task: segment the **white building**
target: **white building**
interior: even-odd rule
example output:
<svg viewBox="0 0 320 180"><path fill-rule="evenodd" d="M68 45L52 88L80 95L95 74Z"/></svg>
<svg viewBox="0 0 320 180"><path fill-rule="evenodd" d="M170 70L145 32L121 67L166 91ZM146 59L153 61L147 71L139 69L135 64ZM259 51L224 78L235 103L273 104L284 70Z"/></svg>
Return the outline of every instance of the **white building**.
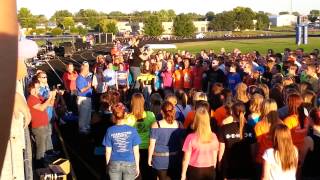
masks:
<svg viewBox="0 0 320 180"><path fill-rule="evenodd" d="M296 24L297 22L297 16L289 14L284 14L286 15L279 15L269 16L269 20L271 23L271 25L279 27L280 26L291 26Z"/></svg>
<svg viewBox="0 0 320 180"><path fill-rule="evenodd" d="M131 32L133 31L132 27L133 27L132 25L136 26L135 28L140 32L142 29L143 31L144 24L141 22L133 24L132 24L129 22L117 22L117 25L118 31L122 33L127 32ZM206 32L208 31L208 27L209 21L194 21L193 24L195 25L196 29L196 33L201 33ZM173 22L162 22L162 25L164 29L163 35L168 35L172 34L173 28Z"/></svg>

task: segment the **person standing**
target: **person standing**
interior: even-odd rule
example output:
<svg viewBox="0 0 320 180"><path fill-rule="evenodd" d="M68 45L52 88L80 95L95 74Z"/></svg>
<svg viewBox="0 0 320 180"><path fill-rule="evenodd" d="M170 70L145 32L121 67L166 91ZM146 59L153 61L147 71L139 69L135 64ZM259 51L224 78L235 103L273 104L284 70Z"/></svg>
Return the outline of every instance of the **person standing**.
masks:
<svg viewBox="0 0 320 180"><path fill-rule="evenodd" d="M193 125L194 132L188 135L185 141L183 146L184 156L182 166L181 180L187 180L185 179L191 180L195 179L200 180L214 180L216 176L215 171L217 163L217 158L219 147L219 143L216 135L211 131L210 124L210 117L208 112L206 108L200 108L196 110L195 118Z"/></svg>
<svg viewBox="0 0 320 180"><path fill-rule="evenodd" d="M45 154L48 150L53 150L48 148L47 144L50 143L52 144L50 134L51 136L51 133L48 124L49 126L49 118L46 110L47 110L48 107L53 105L55 98L55 92L50 92L48 97L45 101L43 97L39 96L40 85L39 81L35 80L28 85L28 91L30 94L27 101L31 114L31 120L32 134L33 134L35 138L36 148L36 156L37 166L40 167L44 166L44 162Z"/></svg>
<svg viewBox="0 0 320 180"><path fill-rule="evenodd" d="M296 173L298 165L298 152L297 148L293 144L291 135L290 130L286 125L282 124L275 125L272 135L273 143L273 147L266 150L263 156L264 161L263 170L262 180L296 180Z"/></svg>
<svg viewBox="0 0 320 180"><path fill-rule="evenodd" d="M140 172L139 167L139 145L141 142L140 138L136 129L132 127L125 124L125 107L122 103L118 103L112 107L113 118L116 124L108 129L104 138L103 144L106 148L106 163L108 167L108 173L111 180L134 180L138 176Z"/></svg>
<svg viewBox="0 0 320 180"><path fill-rule="evenodd" d="M144 107L145 105L145 101L143 95L140 93L134 93L131 99L131 112L125 117L126 119L126 124L133 127L137 128L138 133L141 139L141 144L139 148L141 158L140 162L141 172L141 176L140 176L143 180L152 178L152 168L148 166L148 151L151 126L156 120L155 116L152 112L148 111L146 111Z"/></svg>
<svg viewBox="0 0 320 180"><path fill-rule="evenodd" d="M254 163L255 141L256 143L255 134L253 128L248 125L245 118L245 107L242 102L238 102L233 104L232 108L227 107L227 112L232 115L228 117L223 121L223 124L219 132L219 164L220 168L223 178L231 179L236 178L250 179L254 175L252 170Z"/></svg>
<svg viewBox="0 0 320 180"><path fill-rule="evenodd" d="M141 52L139 46L139 40L136 40L136 38L132 38L130 41L132 52L133 50L132 57L132 58L129 63L130 67L130 73L132 74L133 82L135 82L136 81L138 76L139 76L141 72L140 67L141 67L142 59L140 58ZM137 83L135 83L135 87L133 88L137 89L139 88L139 84Z"/></svg>
<svg viewBox="0 0 320 180"><path fill-rule="evenodd" d="M117 89L117 77L116 72L117 71L113 70L113 66L112 62L109 62L106 70L103 71L104 80L106 84L107 88L107 90L112 89Z"/></svg>
<svg viewBox="0 0 320 180"><path fill-rule="evenodd" d="M77 94L77 101L79 117L79 132L82 134L88 134L90 130L91 114L92 106L91 102L92 92L92 78L90 75L88 62L83 62L80 73L76 80Z"/></svg>
<svg viewBox="0 0 320 180"><path fill-rule="evenodd" d="M162 120L154 122L151 127L150 143L149 145L148 162L149 166L152 166L156 171L157 176L159 180L179 179L180 174L181 158L181 150L184 134L183 126L180 121L175 120L175 115L176 111L174 105L168 101L165 101L162 106L161 109L164 118Z"/></svg>
<svg viewBox="0 0 320 180"><path fill-rule="evenodd" d="M66 67L66 72L64 72L63 77L63 81L66 92L65 94L65 98L67 105L68 111L71 111L75 113L77 111L76 102L76 91L77 93L76 84L76 80L78 76L78 73L74 70L74 66L72 63L68 63Z"/></svg>

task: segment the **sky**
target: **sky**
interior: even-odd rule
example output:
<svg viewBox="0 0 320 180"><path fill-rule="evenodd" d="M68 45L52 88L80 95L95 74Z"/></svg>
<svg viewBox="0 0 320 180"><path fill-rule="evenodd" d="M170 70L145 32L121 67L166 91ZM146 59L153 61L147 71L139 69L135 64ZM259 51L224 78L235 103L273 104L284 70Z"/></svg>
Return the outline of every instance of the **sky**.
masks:
<svg viewBox="0 0 320 180"><path fill-rule="evenodd" d="M297 11L302 14L308 14L311 9L320 9L320 0L113 0L42 0L17 0L17 8L25 7L31 10L32 14L37 15L42 14L49 18L53 15L56 10L66 9L73 13L77 12L81 9L94 9L100 12L104 12L108 13L112 11L121 11L127 13L146 10L155 11L163 9L173 9L177 13L193 12L201 14L205 14L206 12L211 11L218 13L226 10L230 10L238 6L249 7L256 11L263 11L275 14L282 11L290 11L291 7L291 1L292 1L292 10Z"/></svg>

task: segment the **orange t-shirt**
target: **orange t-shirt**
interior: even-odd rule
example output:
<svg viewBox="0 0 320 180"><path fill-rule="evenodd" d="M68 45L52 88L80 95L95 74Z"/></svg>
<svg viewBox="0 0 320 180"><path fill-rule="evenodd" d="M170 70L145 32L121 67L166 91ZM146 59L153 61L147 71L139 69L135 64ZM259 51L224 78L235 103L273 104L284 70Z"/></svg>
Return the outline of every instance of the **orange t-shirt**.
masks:
<svg viewBox="0 0 320 180"><path fill-rule="evenodd" d="M177 71L176 69L173 75L174 81L174 88L177 89L182 89L183 87L183 70L178 69Z"/></svg>
<svg viewBox="0 0 320 180"><path fill-rule="evenodd" d="M292 138L293 142L297 147L299 150L299 151L303 150L304 144L304 140L307 135L307 132L308 122L306 118L304 122L304 126L303 130L300 126L299 120L297 115L291 115L284 119L284 123L291 131Z"/></svg>
<svg viewBox="0 0 320 180"><path fill-rule="evenodd" d="M222 124L223 120L227 117L226 110L224 106L219 106L221 107L217 108L214 114L215 120L216 118L217 124L218 126L222 126Z"/></svg>
<svg viewBox="0 0 320 180"><path fill-rule="evenodd" d="M258 148L257 150L256 161L258 163L263 163L263 159L262 156L266 149L267 149L272 147L272 143L271 136L269 132L270 130L270 126L267 122L263 121L259 121L255 126L254 128L256 136Z"/></svg>
<svg viewBox="0 0 320 180"><path fill-rule="evenodd" d="M195 117L195 111L193 110L189 112L186 117L183 126L184 124L184 128L189 128L193 122ZM215 116L215 112L212 110L211 109L210 116L211 118Z"/></svg>
<svg viewBox="0 0 320 180"><path fill-rule="evenodd" d="M184 69L183 72L183 88L188 88L189 90L192 86L192 77L193 79L192 75L191 68L187 68L189 69Z"/></svg>
<svg viewBox="0 0 320 180"><path fill-rule="evenodd" d="M188 128L192 123L194 119L195 115L195 111L193 110L189 112L186 117L183 126L184 124L184 128Z"/></svg>

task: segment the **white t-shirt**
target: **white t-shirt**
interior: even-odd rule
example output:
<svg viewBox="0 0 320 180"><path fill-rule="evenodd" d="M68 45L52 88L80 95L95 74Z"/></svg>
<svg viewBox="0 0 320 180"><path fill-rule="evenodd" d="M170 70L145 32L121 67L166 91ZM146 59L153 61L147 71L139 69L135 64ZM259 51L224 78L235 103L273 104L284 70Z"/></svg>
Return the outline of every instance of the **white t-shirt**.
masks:
<svg viewBox="0 0 320 180"><path fill-rule="evenodd" d="M277 162L274 155L274 149L272 148L270 148L266 150L263 155L263 158L270 166L269 176L270 180L295 180L296 178L296 169L293 169L285 171L282 170L280 162ZM296 150L297 155L298 157L298 153Z"/></svg>

